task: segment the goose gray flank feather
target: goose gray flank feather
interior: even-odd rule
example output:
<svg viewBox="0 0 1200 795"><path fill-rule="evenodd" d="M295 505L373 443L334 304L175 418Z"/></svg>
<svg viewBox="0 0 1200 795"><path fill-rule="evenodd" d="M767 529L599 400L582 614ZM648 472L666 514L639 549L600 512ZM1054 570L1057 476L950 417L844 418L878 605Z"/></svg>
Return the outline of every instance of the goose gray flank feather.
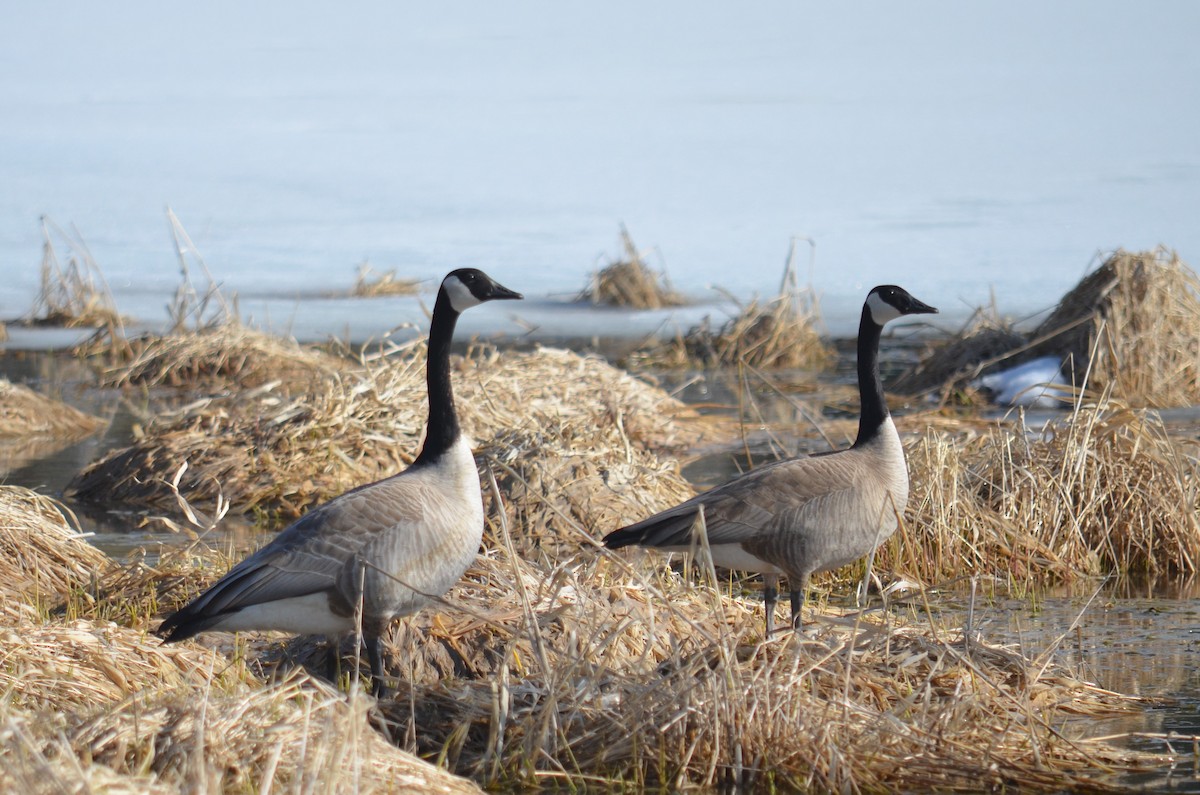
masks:
<svg viewBox="0 0 1200 795"><path fill-rule="evenodd" d="M459 313L490 300L523 298L478 270L466 268L450 272L441 283L432 316L427 355L428 419L423 447L410 467L397 475L352 490L310 510L262 548L239 563L203 594L162 622L157 632L169 643L209 631L278 630L300 634L334 634L357 630L359 614L376 696L386 693L382 660L382 636L392 619L415 612L447 591L460 578L479 550L484 522L479 478L469 441L461 432L451 390L449 350Z"/></svg>
<svg viewBox="0 0 1200 795"><path fill-rule="evenodd" d="M779 577L788 577L793 628L799 626L805 591L811 574L843 566L867 555L894 532L908 497L908 476L902 445L886 405L878 367L878 347L884 324L898 317L938 311L895 285L882 285L870 290L863 307L857 343L857 365L861 406L857 439L850 448L772 463L757 469L669 509L606 535L604 542L609 549L637 545L671 551L697 550L696 523L701 509L714 565L763 574L767 635L773 632Z"/></svg>

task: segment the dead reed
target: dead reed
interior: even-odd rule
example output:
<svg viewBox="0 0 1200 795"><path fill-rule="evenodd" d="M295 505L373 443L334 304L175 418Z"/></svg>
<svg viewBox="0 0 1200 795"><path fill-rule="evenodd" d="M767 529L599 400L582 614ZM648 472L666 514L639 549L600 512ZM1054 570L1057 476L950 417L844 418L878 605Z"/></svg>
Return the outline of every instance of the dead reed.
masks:
<svg viewBox="0 0 1200 795"><path fill-rule="evenodd" d="M415 280L398 278L395 269L380 272L373 269L367 261L359 266L350 294L354 297L369 298L400 295L412 295L418 291L419 282Z"/></svg>
<svg viewBox="0 0 1200 795"><path fill-rule="evenodd" d="M87 588L112 567L110 559L90 544L68 520L71 515L68 509L50 498L21 487L0 484L0 614L8 624L22 617L31 619L62 601L73 591Z"/></svg>
<svg viewBox="0 0 1200 795"><path fill-rule="evenodd" d="M112 329L122 328L123 320L115 307L115 302L98 265L79 232L73 228L70 235L44 216L41 220L43 244L40 291L28 317L28 322L44 325L57 325L71 327L104 327ZM54 240L66 245L69 253L65 264L61 263Z"/></svg>
<svg viewBox="0 0 1200 795"><path fill-rule="evenodd" d="M1200 278L1173 252L1161 247L1151 251L1133 252L1118 250L1106 258L1098 268L1064 296L1055 310L1034 332L1030 357L1053 351L1061 353L1081 384L1085 377L1095 393L1107 392L1129 405L1160 407L1200 404Z"/></svg>
<svg viewBox="0 0 1200 795"><path fill-rule="evenodd" d="M630 360L638 367L669 368L700 368L749 366L761 369L813 369L827 366L834 359L834 350L822 340L818 330L820 314L813 290L799 288L794 259L796 240L793 240L785 265L779 294L763 303L756 299L743 306L732 297L739 311L714 331L708 317L698 325L671 339L662 341L634 354Z"/></svg>
<svg viewBox="0 0 1200 795"><path fill-rule="evenodd" d="M1074 384L1087 384L1093 397L1106 394L1131 406L1165 407L1200 404L1200 278L1173 252L1161 247L1151 251L1133 252L1118 250L1107 257L1060 300L1054 311L1026 337L991 314L977 313L977 322L969 324L956 338L934 350L913 372L896 382L895 389L911 393L940 389L946 396L967 391L966 382L986 372L1005 369L1042 356L1053 355L1062 358L1065 376Z"/></svg>
<svg viewBox="0 0 1200 795"><path fill-rule="evenodd" d="M593 304L615 306L637 309L657 309L684 304L683 298L671 289L664 276L651 270L631 238L627 229L621 224L621 241L624 251L624 259L618 259L593 274L587 288L579 295L578 300L589 302Z"/></svg>
<svg viewBox="0 0 1200 795"><path fill-rule="evenodd" d="M1200 560L1200 521L1195 510L1200 496L1200 451L1193 440L1169 435L1161 419L1152 411L1128 409L1115 402L1080 405L1071 414L1037 429L1028 427L1021 419L966 436L933 429L908 448L912 488L907 532L896 535L879 559L930 584L972 574L991 576L1023 586L1039 586L1099 574L1160 577L1195 574Z"/></svg>
<svg viewBox="0 0 1200 795"><path fill-rule="evenodd" d="M90 435L105 425L104 421L59 401L44 396L27 387L0 378L0 439L37 438L71 441L77 441Z"/></svg>
<svg viewBox="0 0 1200 795"><path fill-rule="evenodd" d="M69 487L77 499L174 509L176 500L169 483L184 462L189 465L179 487L193 503L208 507L222 494L238 513L254 511L265 518L292 519L306 506L401 469L415 453L425 416L424 345L418 341L335 377L308 380L308 392L292 394L275 382L238 394L218 394L156 417L132 446L113 452L81 473ZM495 447L500 460L530 459L522 445L538 445L545 425L558 430L577 426L582 433L606 434L608 428L620 427L632 451L680 449L717 430L715 422L706 422L657 389L593 358L545 348L529 353L502 353L482 348L460 363L455 385L465 428L481 452ZM586 458L586 443L575 441L576 459Z"/></svg>

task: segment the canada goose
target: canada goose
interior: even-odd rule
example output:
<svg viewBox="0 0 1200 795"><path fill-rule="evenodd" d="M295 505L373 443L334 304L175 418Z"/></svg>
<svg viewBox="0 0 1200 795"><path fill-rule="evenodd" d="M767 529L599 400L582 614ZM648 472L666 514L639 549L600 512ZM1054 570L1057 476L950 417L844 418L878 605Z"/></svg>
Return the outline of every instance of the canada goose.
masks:
<svg viewBox="0 0 1200 795"><path fill-rule="evenodd" d="M894 531L908 497L908 476L901 442L887 408L878 368L878 350L883 324L902 315L938 312L897 286L886 285L872 288L863 306L857 343L858 375L861 404L858 437L851 448L768 464L658 514L609 534L603 541L611 549L634 544L674 551L694 550L693 526L702 506L712 562L721 567L763 573L767 636L773 632L779 575L788 576L793 627L799 626L804 595L811 573L843 566L871 552Z"/></svg>
<svg viewBox="0 0 1200 795"><path fill-rule="evenodd" d="M278 630L302 634L335 634L356 630L356 613L361 606L362 631L376 695L384 694L381 635L392 619L414 612L449 589L462 575L479 550L484 521L479 478L469 440L461 432L451 390L449 351L459 313L484 301L523 298L474 268L449 272L440 285L432 316L427 355L428 419L423 447L410 467L397 475L354 489L310 510L265 546L239 563L211 588L162 622L157 633L170 643L207 631Z"/></svg>

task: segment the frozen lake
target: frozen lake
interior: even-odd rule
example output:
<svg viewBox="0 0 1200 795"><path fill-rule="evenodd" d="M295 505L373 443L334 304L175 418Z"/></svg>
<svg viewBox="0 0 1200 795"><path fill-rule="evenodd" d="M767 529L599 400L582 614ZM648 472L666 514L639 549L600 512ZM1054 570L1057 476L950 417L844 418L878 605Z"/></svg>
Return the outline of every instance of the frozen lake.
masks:
<svg viewBox="0 0 1200 795"><path fill-rule="evenodd" d="M475 264L531 298L518 312L526 325L587 334L612 316L563 311L547 300L575 295L591 271L618 254L621 221L678 288L709 302L716 284L744 297L775 291L792 235L816 240L813 274L831 332L848 333L865 290L879 282L897 282L954 317L992 298L1012 316L1048 307L1080 277L1099 250L1167 245L1200 267L1200 47L1200 6L1189 3L763 3L748 7L719 3L495 4L469 0L455 4L317 3L10 4L0 40L0 319L27 312L37 292L43 214L83 235L126 314L159 321L179 278L163 208L173 207L217 277L255 320L302 334L376 334L421 314L415 299L347 303L312 297L351 286L359 262L431 281L453 267ZM481 312L475 322L495 329L497 316ZM663 318L649 315L633 325L652 329Z"/></svg>

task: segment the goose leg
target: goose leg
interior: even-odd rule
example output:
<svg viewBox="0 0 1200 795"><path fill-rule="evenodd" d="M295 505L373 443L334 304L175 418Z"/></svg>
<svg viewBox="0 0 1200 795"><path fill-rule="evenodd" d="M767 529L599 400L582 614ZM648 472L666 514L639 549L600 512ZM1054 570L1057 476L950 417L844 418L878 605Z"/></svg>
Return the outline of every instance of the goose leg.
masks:
<svg viewBox="0 0 1200 795"><path fill-rule="evenodd" d="M802 625L802 609L805 599L806 592L809 579L807 575L800 577L789 577L789 592L792 615L791 618L791 624L793 629L799 629Z"/></svg>
<svg viewBox="0 0 1200 795"><path fill-rule="evenodd" d="M373 633L369 635L364 635L364 642L370 666L372 679L372 694L377 698L386 698L389 692L385 682L382 660L382 639L380 634Z"/></svg>
<svg viewBox="0 0 1200 795"><path fill-rule="evenodd" d="M341 636L336 634L326 635L327 646L326 651L326 678L336 686L338 682L338 678L340 665L340 644Z"/></svg>
<svg viewBox="0 0 1200 795"><path fill-rule="evenodd" d="M770 638L774 631L774 616L778 595L778 575L772 574L763 574L764 586L764 600L766 627L766 638Z"/></svg>

